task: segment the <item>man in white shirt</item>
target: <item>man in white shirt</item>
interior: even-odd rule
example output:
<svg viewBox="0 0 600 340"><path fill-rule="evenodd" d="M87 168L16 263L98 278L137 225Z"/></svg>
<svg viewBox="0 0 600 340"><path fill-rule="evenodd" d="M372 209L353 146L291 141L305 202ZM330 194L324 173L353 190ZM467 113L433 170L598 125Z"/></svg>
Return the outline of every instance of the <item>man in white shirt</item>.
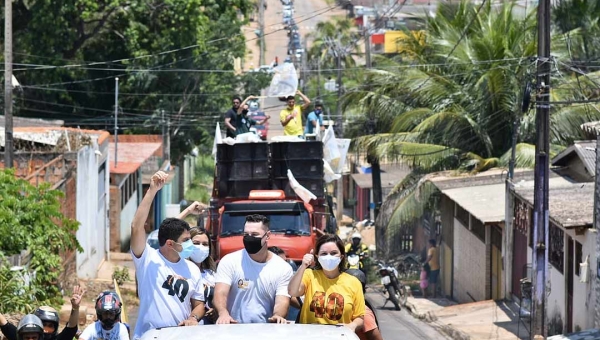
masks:
<svg viewBox="0 0 600 340"><path fill-rule="evenodd" d="M136 212L132 225L131 251L136 270L136 276L140 301L140 315L137 321L133 339L139 339L147 330L164 327L197 325L204 314L204 304L203 287L200 270L195 264L185 259L192 254L194 248L190 235L188 223L182 220L171 218L166 219L160 224L158 238L160 248L156 250L146 245L146 236L144 224L156 193L164 186L168 177L166 173L159 171L152 176L149 189Z"/></svg>
<svg viewBox="0 0 600 340"><path fill-rule="evenodd" d="M292 269L290 265L278 256L268 251L267 242L270 236L269 225L269 219L262 215L251 215L246 217L246 222L244 228L244 249L229 254L222 258L217 269L215 291L213 303L218 315L217 324L242 323L287 323L286 316L289 308L290 298L287 288L292 275Z"/></svg>

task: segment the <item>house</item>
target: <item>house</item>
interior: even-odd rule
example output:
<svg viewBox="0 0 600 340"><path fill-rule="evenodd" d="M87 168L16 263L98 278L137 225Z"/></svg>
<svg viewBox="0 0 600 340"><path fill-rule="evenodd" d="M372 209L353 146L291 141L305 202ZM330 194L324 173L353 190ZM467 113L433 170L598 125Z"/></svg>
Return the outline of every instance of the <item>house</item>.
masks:
<svg viewBox="0 0 600 340"><path fill-rule="evenodd" d="M16 170L16 175L25 179L36 185L45 182L51 183L53 189L62 190L65 194L62 210L66 217L76 219L80 224L76 236L84 252L63 254L63 261L66 269L63 275L69 278L76 277L90 279L96 278L98 265L107 258L109 237L108 228L108 203L109 199L108 182L108 131L85 130L52 126L43 126L38 122L32 126L14 127L14 162L13 166ZM4 147L4 128L0 128L0 146ZM28 121L24 121L23 125L31 125Z"/></svg>
<svg viewBox="0 0 600 340"><path fill-rule="evenodd" d="M546 309L550 335L574 332L573 330L594 328L594 305L593 301L594 291L591 278L584 279L581 263L589 263L588 268L596 268L596 231L593 227L594 215L594 183L575 183L564 177L557 177L549 179L549 233L548 256L549 268L548 273L550 283ZM520 294L519 279L530 276L533 248L533 181L514 182L514 187L510 189L508 211L510 220L514 220L514 235L512 261L511 293L517 300Z"/></svg>
<svg viewBox="0 0 600 340"><path fill-rule="evenodd" d="M109 150L109 155L111 163L110 170L110 190L111 194L110 207L110 232L111 238L110 251L117 252L126 252L129 248L133 218L145 192L144 187L144 178L148 187L150 177L160 168L163 161L163 148L162 135L123 135L117 137L119 142L115 143L114 135L110 137ZM148 232L154 229L154 206L147 227ZM153 205L159 207L162 205Z"/></svg>
<svg viewBox="0 0 600 340"><path fill-rule="evenodd" d="M506 187L505 182L506 170L490 170L476 175L447 175L443 173L430 176L428 180L440 191L440 198L438 207L441 221L438 243L440 251L440 283L442 294L462 303L492 299L501 299L505 297L505 280L503 271ZM515 178L532 178L533 174L528 171L516 171Z"/></svg>
<svg viewBox="0 0 600 340"><path fill-rule="evenodd" d="M553 158L552 162L553 166L559 167L556 171L562 175L571 179L577 182L593 182L595 177L596 155L596 141L577 141Z"/></svg>

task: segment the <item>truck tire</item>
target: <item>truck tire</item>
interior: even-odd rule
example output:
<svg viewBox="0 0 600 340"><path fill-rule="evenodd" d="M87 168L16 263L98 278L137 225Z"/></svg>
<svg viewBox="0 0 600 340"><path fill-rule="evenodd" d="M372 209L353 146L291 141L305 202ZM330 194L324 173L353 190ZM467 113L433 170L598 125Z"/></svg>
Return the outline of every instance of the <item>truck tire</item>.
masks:
<svg viewBox="0 0 600 340"><path fill-rule="evenodd" d="M389 296L388 297L390 301L394 304L396 310L401 310L398 299L396 295L396 291L392 284L387 287L388 294Z"/></svg>

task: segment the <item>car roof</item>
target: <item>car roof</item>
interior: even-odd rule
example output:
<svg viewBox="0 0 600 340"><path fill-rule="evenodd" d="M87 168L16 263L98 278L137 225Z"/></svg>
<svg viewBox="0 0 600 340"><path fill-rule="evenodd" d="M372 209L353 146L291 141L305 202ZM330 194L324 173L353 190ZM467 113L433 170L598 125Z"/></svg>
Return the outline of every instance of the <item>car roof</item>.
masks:
<svg viewBox="0 0 600 340"><path fill-rule="evenodd" d="M205 325L181 327L171 327L151 330L145 333L140 340L201 340L205 339L224 340L237 340L242 338L246 338L251 334L260 335L260 340L313 340L317 338L321 340L358 340L359 338L349 328L339 325L283 324L256 323L252 324Z"/></svg>

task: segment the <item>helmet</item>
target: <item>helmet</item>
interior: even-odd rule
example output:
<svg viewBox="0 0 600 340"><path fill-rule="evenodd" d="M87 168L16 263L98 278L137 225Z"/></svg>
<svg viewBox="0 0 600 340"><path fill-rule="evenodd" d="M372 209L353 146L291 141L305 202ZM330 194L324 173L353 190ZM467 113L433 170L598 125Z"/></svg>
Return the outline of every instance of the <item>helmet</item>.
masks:
<svg viewBox="0 0 600 340"><path fill-rule="evenodd" d="M360 233L358 232L356 232L352 234L351 238L354 239L359 238L357 239L362 239L362 237Z"/></svg>
<svg viewBox="0 0 600 340"><path fill-rule="evenodd" d="M363 292L365 291L366 285L366 275L361 270L357 269L349 269L345 271L347 272L346 273L351 275L357 278L361 283L363 288Z"/></svg>
<svg viewBox="0 0 600 340"><path fill-rule="evenodd" d="M37 333L40 340L42 339L44 335L43 324L39 317L33 314L28 314L20 321L17 327L17 340L23 340L23 334L28 333Z"/></svg>
<svg viewBox="0 0 600 340"><path fill-rule="evenodd" d="M95 307L97 315L97 320L101 322L103 328L108 330L113 328L115 322L120 321L120 317L122 304L117 294L111 291L105 291L100 293L96 300ZM114 317L106 318L102 316L106 312L110 312L114 313Z"/></svg>
<svg viewBox="0 0 600 340"><path fill-rule="evenodd" d="M45 322L49 322L53 324L54 328L53 332L47 332L49 333L44 332L44 340L49 340L53 339L57 336L58 332L59 320L59 315L56 309L48 306L41 306L35 310L34 314L42 321L42 325Z"/></svg>

